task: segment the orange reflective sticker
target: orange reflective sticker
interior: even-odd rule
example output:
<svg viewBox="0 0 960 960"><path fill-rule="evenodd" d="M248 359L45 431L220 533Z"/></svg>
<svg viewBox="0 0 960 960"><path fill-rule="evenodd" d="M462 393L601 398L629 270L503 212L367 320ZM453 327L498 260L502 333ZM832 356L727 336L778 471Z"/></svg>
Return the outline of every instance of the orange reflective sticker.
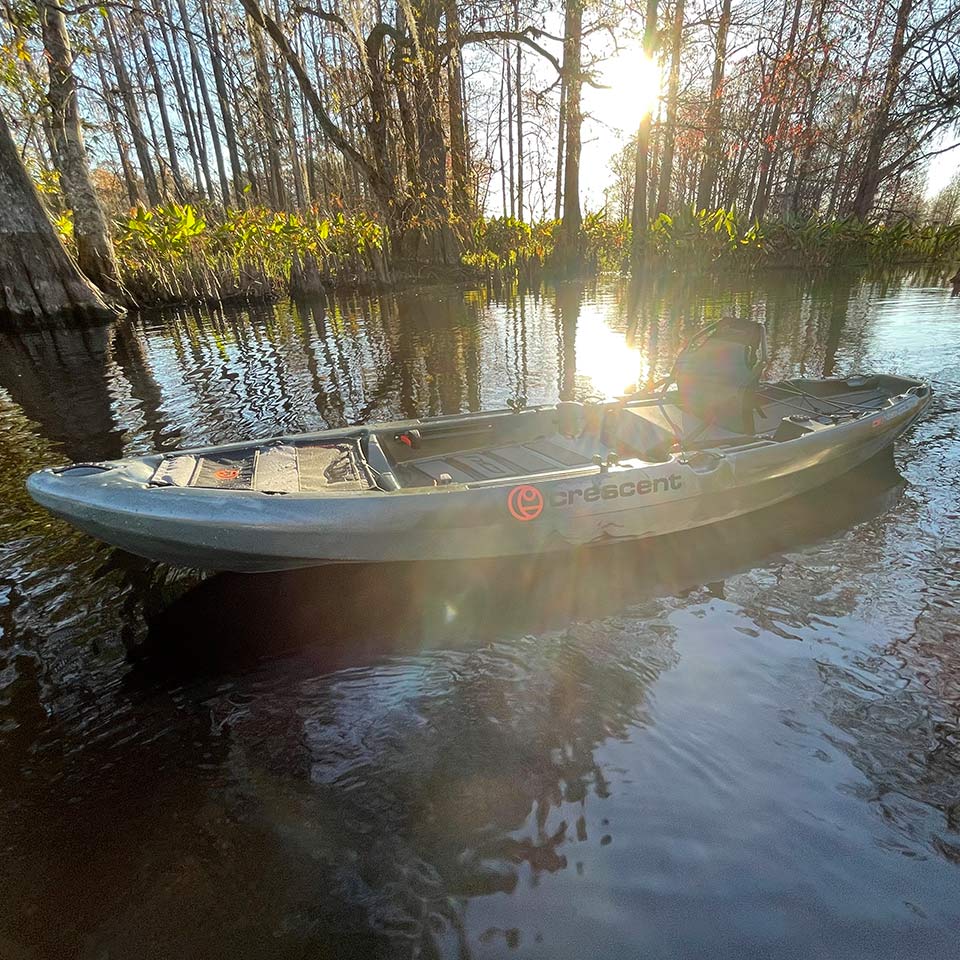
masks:
<svg viewBox="0 0 960 960"><path fill-rule="evenodd" d="M239 475L239 471L236 469L220 469L215 472L214 476L219 480L225 481L238 479Z"/></svg>
<svg viewBox="0 0 960 960"><path fill-rule="evenodd" d="M513 488L508 494L507 505L510 513L515 519L524 522L536 519L542 512L544 505L544 497L538 489L530 485L520 485Z"/></svg>

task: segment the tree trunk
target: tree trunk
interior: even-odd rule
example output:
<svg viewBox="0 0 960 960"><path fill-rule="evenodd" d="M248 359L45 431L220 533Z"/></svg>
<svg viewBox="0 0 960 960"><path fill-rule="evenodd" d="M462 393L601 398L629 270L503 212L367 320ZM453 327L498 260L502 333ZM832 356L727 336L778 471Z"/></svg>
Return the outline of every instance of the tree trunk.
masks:
<svg viewBox="0 0 960 960"><path fill-rule="evenodd" d="M160 116L175 195L181 201L186 198L186 190L180 168L178 150L169 116L164 89L140 1L135 0L134 9L139 27L149 73Z"/></svg>
<svg viewBox="0 0 960 960"><path fill-rule="evenodd" d="M573 267L581 260L579 233L582 223L579 189L582 115L581 110L581 57L583 0L565 0L564 62L563 69L567 84L565 161L564 174L563 217L558 245L561 263Z"/></svg>
<svg viewBox="0 0 960 960"><path fill-rule="evenodd" d="M160 194L163 199L167 199L172 193L168 186L168 179L165 168L163 152L161 148L153 115L144 83L144 77L137 63L135 63L135 86L134 93L139 99L142 110L142 115L146 118L149 135L148 143L151 149L151 157L155 160Z"/></svg>
<svg viewBox="0 0 960 960"><path fill-rule="evenodd" d="M105 105L121 166L128 199L131 207L135 206L142 200L129 158L129 147L124 137L120 115L110 92L112 85L109 81L101 49L101 45L95 32L91 30L90 35L97 63L99 77L104 94Z"/></svg>
<svg viewBox="0 0 960 960"><path fill-rule="evenodd" d="M4 115L0 111L0 321L29 325L50 321L65 323L105 321L116 316L116 311L107 305L97 289L89 283L66 252L42 206L39 196L22 163Z"/></svg>
<svg viewBox="0 0 960 960"><path fill-rule="evenodd" d="M517 216L522 223L525 219L524 208L524 152L523 129L522 80L521 72L522 64L521 46L518 42L516 46L516 106L517 128ZM519 11L519 0L514 0L514 30L519 32L520 28Z"/></svg>
<svg viewBox="0 0 960 960"><path fill-rule="evenodd" d="M711 205L718 172L721 129L722 90L725 70L727 39L731 16L731 0L722 0L722 5L717 37L714 62L711 80L710 101L707 113L704 146L704 157L698 189L696 205L698 209L705 209Z"/></svg>
<svg viewBox="0 0 960 960"><path fill-rule="evenodd" d="M814 81L810 87L804 126L806 139L801 151L799 166L795 179L790 211L794 217L807 212L803 196L805 184L808 176L815 145L814 122L821 91L828 74L830 66L830 57L824 52ZM817 10L817 21L816 34L818 47L825 52L826 44L824 33L824 17L826 12L827 0L820 0Z"/></svg>
<svg viewBox="0 0 960 960"><path fill-rule="evenodd" d="M560 98L558 124L556 168L555 179L554 220L559 220L561 215L562 194L564 165L564 151L566 116L566 76L562 73L560 81Z"/></svg>
<svg viewBox="0 0 960 960"><path fill-rule="evenodd" d="M255 69L256 87L267 151L268 173L268 195L274 209L281 210L286 209L287 205L286 191L281 168L279 142L274 113L274 107L268 68L260 27L251 19L248 24Z"/></svg>
<svg viewBox="0 0 960 960"><path fill-rule="evenodd" d="M219 25L216 21L216 12L212 7L208 8L205 2L201 2L200 7L205 29L211 44L211 59L218 102L222 119L230 166L234 198L238 206L242 206L244 201L242 168L240 162L236 132L233 120L224 70L224 49L220 39Z"/></svg>
<svg viewBox="0 0 960 960"><path fill-rule="evenodd" d="M390 119L391 107L387 90L383 49L386 33L382 30L372 30L367 36L364 46L366 56L365 63L370 76L370 93L371 119L367 124L368 135L372 146L374 164L382 173L384 180L393 183L396 179L396 152ZM413 124L408 112L403 135L413 137ZM416 167L411 163L411 170Z"/></svg>
<svg viewBox="0 0 960 960"><path fill-rule="evenodd" d="M507 114L509 189L509 213L511 218L516 218L516 194L514 140L513 133L514 121L513 76L512 62L508 45L504 44L504 54L506 77L505 83L507 106Z"/></svg>
<svg viewBox="0 0 960 960"><path fill-rule="evenodd" d="M288 74L285 69L278 72L284 123L289 150L289 160L293 177L295 199L297 209L302 210L307 206L306 191L298 147L299 140L294 119Z"/></svg>
<svg viewBox="0 0 960 960"><path fill-rule="evenodd" d="M844 175L852 165L847 163L851 144L854 140L853 133L861 114L861 105L871 72L871 63L880 39L880 30L884 7L878 3L867 37L867 43L852 102L846 110L847 119L844 130L840 138L840 151L838 157L826 215L828 219L832 218L837 210L841 197L841 193L846 187Z"/></svg>
<svg viewBox="0 0 960 960"><path fill-rule="evenodd" d="M641 118L637 136L633 203L631 216L632 234L631 256L635 265L643 259L648 224L648 212L647 191L649 175L649 156L652 110L652 105L649 110L645 110ZM645 27L643 41L643 54L652 63L656 42L657 14L657 0L647 0Z"/></svg>
<svg viewBox="0 0 960 960"><path fill-rule="evenodd" d="M777 95L767 136L762 140L759 182L752 215L754 220L762 220L766 213L774 180L774 169L779 156L784 105L790 94L788 79L784 76ZM793 64L793 57L799 25L802 1L796 0L794 7L794 12L783 62L789 64L788 69L792 72L795 68ZM776 87L777 64L775 61L773 81Z"/></svg>
<svg viewBox="0 0 960 960"><path fill-rule="evenodd" d="M118 272L107 221L91 182L89 164L78 112L76 79L73 72L73 57L62 8L43 1L40 10L44 48L48 63L49 84L48 97L57 166L66 202L73 212L74 231L79 267L91 281L107 290L116 291L119 287Z"/></svg>
<svg viewBox="0 0 960 960"><path fill-rule="evenodd" d="M150 147L142 127L129 75L120 50L110 7L104 7L105 31L121 99L127 118L149 205L158 205L161 201L161 195L150 155Z"/></svg>
<svg viewBox="0 0 960 960"><path fill-rule="evenodd" d="M452 191L452 205L454 213L467 225L473 220L473 206L468 188L469 176L467 153L467 137L464 104L462 93L462 57L459 41L460 32L459 17L455 0L446 0L445 9L447 40L450 47L447 69Z"/></svg>
<svg viewBox="0 0 960 960"><path fill-rule="evenodd" d="M194 188L199 195L213 196L212 181L206 160L206 154L202 142L202 134L197 123L194 111L190 101L187 83L179 46L171 40L167 25L173 18L171 4L167 1L165 10L160 8L160 0L153 0L153 8L159 24L171 74L177 96L177 101L194 171Z"/></svg>
<svg viewBox="0 0 960 960"><path fill-rule="evenodd" d="M507 217L509 210L509 205L507 187L506 164L504 152L503 121L503 106L505 94L505 61L501 66L500 88L497 100L497 143L499 154L500 167L499 167L501 186L503 216Z"/></svg>
<svg viewBox="0 0 960 960"><path fill-rule="evenodd" d="M676 136L682 39L684 18L684 0L676 0L671 37L671 63L668 84L663 154L662 154L657 192L657 213L667 212L670 206L670 192Z"/></svg>
<svg viewBox="0 0 960 960"><path fill-rule="evenodd" d="M177 0L183 30L185 34L190 55L204 110L207 120L216 161L221 193L221 203L226 207L230 202L230 192L223 157L219 134L206 80L206 73L198 53L192 27L187 12L184 0Z"/></svg>
<svg viewBox="0 0 960 960"><path fill-rule="evenodd" d="M864 220L870 215L882 177L880 163L883 150L889 132L888 125L891 109L900 83L901 67L906 50L905 36L909 18L913 5L913 0L900 0L891 52L887 67L883 90L872 127L865 160L862 166L862 173L852 211L855 217Z"/></svg>

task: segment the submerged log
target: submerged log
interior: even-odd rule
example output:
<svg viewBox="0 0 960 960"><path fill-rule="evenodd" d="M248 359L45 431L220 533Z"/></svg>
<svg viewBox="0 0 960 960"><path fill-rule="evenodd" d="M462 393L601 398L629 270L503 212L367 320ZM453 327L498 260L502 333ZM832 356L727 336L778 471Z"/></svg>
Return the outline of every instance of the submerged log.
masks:
<svg viewBox="0 0 960 960"><path fill-rule="evenodd" d="M45 212L35 188L22 163L5 118L0 111L0 322L26 326L56 323L67 325L106 321L117 316L119 311L107 303L99 292L80 271L63 246Z"/></svg>

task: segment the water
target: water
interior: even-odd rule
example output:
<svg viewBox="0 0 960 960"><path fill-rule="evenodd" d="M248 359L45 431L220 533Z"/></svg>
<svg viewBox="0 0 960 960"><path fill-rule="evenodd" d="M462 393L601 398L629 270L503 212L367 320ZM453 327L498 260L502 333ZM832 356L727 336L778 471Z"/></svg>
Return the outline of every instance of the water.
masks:
<svg viewBox="0 0 960 960"><path fill-rule="evenodd" d="M614 282L497 301L483 292L435 289L310 307L202 310L128 320L111 331L1 338L0 383L0 957L711 957L955 957L960 905L960 473L960 303L921 279L834 276L813 283L786 278L709 291L673 281L635 295ZM930 378L937 394L927 416L897 445L894 462L875 463L832 488L756 517L669 540L526 562L331 568L286 575L208 577L147 564L89 540L35 508L21 483L38 466L392 417L614 394L667 368L679 342L698 322L732 306L768 320L775 375L879 369Z"/></svg>

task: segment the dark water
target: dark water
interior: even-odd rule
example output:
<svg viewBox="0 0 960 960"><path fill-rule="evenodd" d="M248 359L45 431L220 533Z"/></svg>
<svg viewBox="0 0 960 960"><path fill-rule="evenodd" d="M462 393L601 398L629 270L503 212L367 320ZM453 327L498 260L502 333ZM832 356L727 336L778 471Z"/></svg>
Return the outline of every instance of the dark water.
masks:
<svg viewBox="0 0 960 960"><path fill-rule="evenodd" d="M540 957L545 958L956 957L960 907L960 303L919 280L834 277L811 284L793 278L710 292L670 285L634 297L616 283L495 301L482 292L440 291L296 308L191 312L129 321L108 332L1 338L0 371L0 957ZM79 535L30 504L21 483L39 465L385 418L613 393L666 367L685 331L732 306L768 320L775 374L886 370L931 378L937 395L928 416L898 444L894 455L817 494L755 517L669 540L528 562L330 568L280 576L202 578L137 561Z"/></svg>

